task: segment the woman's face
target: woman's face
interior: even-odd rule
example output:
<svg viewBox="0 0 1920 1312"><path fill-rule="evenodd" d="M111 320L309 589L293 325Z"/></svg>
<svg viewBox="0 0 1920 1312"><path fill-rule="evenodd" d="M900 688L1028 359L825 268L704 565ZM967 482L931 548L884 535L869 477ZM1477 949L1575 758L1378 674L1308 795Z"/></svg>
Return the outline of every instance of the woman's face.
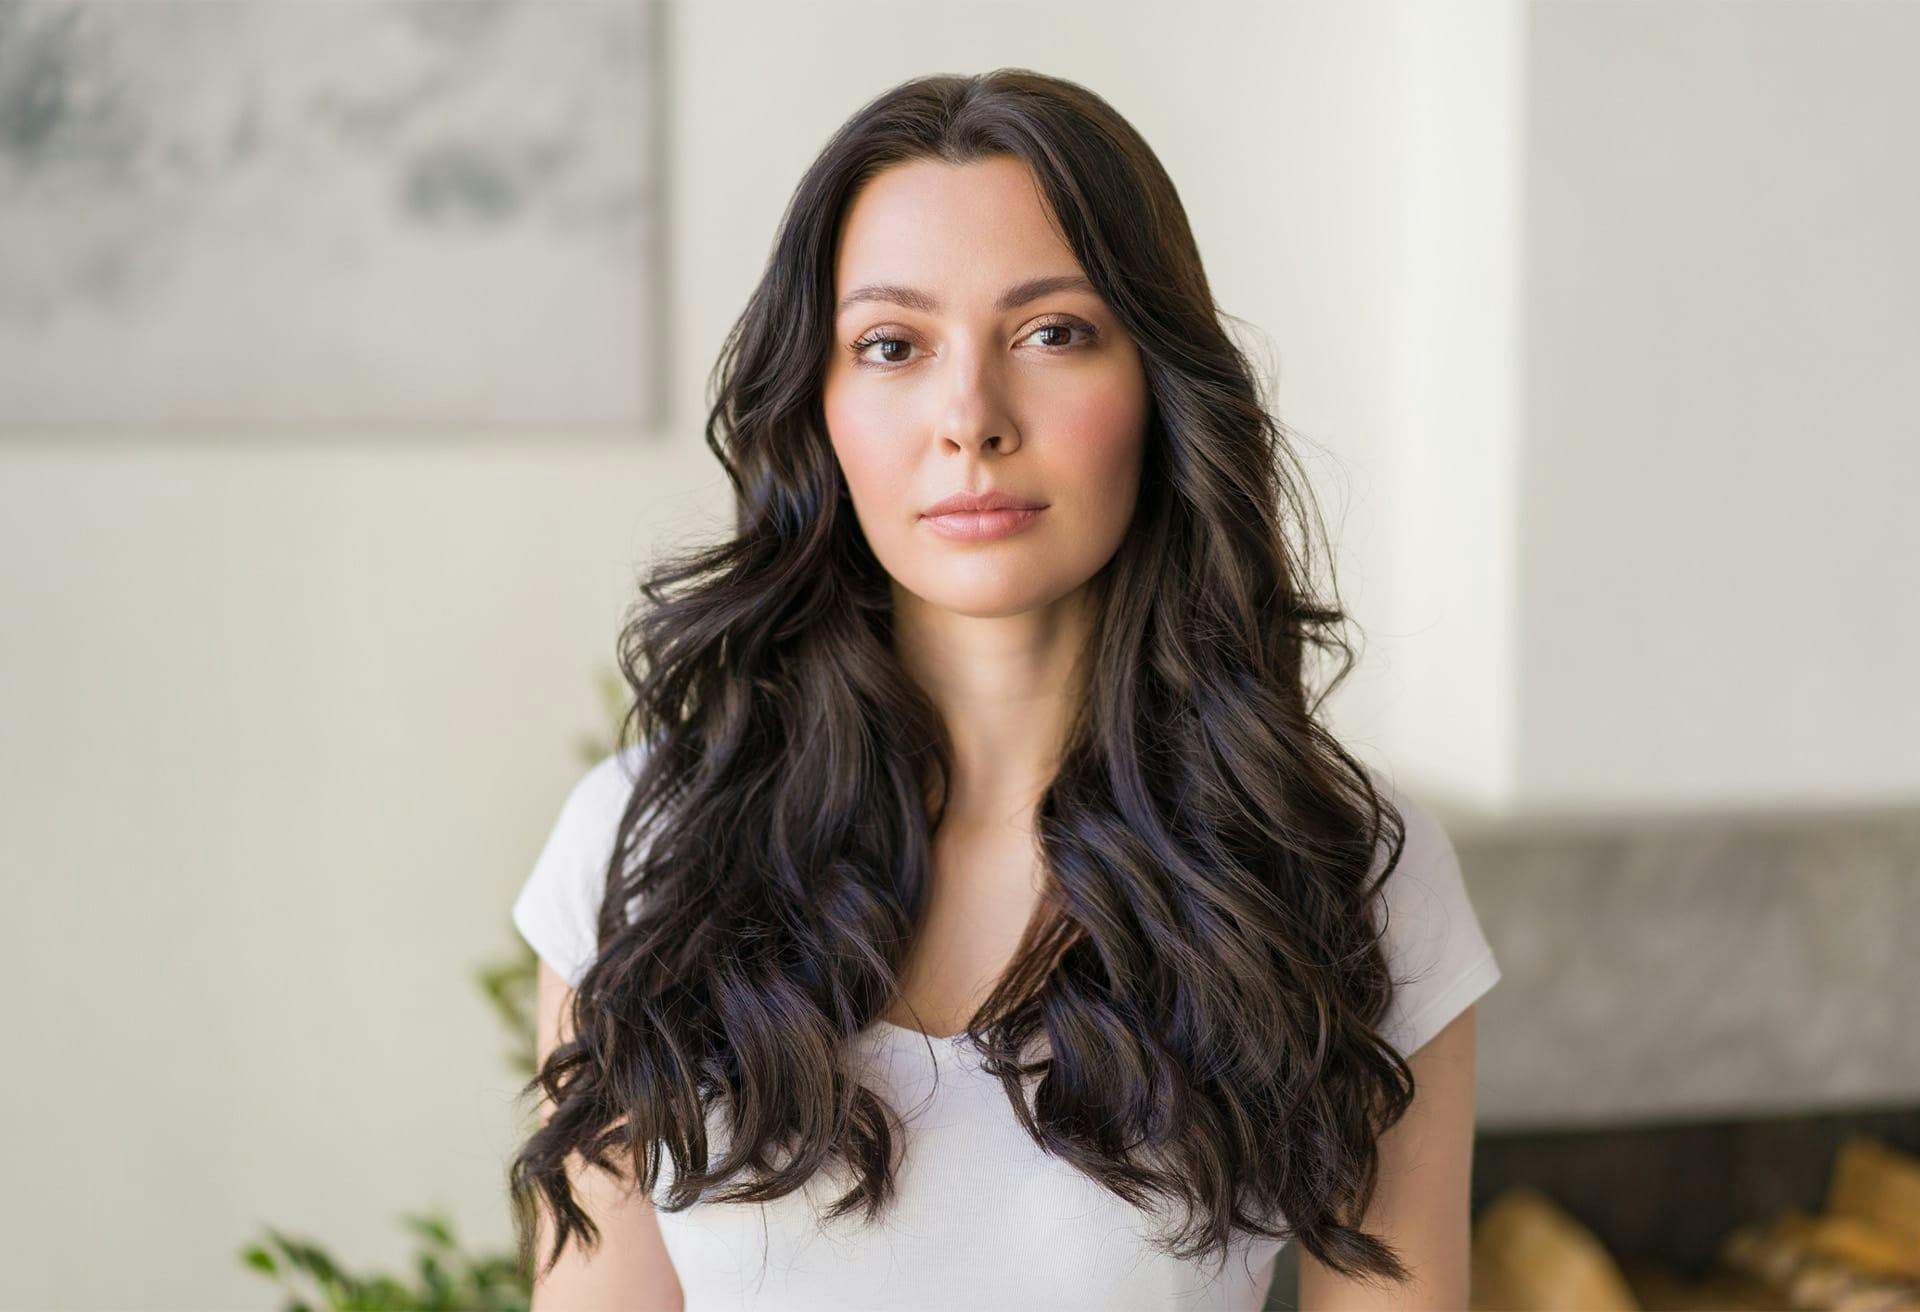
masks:
<svg viewBox="0 0 1920 1312"><path fill-rule="evenodd" d="M851 205L837 251L835 341L822 388L825 418L861 529L895 584L938 608L980 617L1015 615L1056 602L1077 590L1113 556L1129 526L1137 497L1150 400L1138 349L1100 296L1084 284L1084 272L1052 226L1032 172L1017 159L998 158L959 166L926 160L893 166L870 179ZM930 518L924 512L955 493L1002 492L1042 508L1033 513Z"/></svg>

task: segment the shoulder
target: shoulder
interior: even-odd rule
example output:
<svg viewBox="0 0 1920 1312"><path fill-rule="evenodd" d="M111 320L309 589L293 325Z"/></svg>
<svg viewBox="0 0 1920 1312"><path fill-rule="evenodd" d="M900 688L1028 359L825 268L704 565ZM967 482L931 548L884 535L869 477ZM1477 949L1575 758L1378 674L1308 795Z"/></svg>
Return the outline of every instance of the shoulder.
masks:
<svg viewBox="0 0 1920 1312"><path fill-rule="evenodd" d="M1443 890L1462 881L1460 858L1447 831L1432 810L1378 768L1368 767L1368 773L1377 791L1401 818L1401 845L1398 860L1382 888L1390 904L1415 894L1416 886L1431 890ZM1371 875L1377 878L1390 857L1392 833L1383 828L1376 848Z"/></svg>
<svg viewBox="0 0 1920 1312"><path fill-rule="evenodd" d="M524 939L572 985L578 984L597 949L597 925L623 816L643 762L644 748L637 744L606 755L578 776L568 791L512 907L511 918Z"/></svg>
<svg viewBox="0 0 1920 1312"><path fill-rule="evenodd" d="M593 876L600 879L612 854L622 816L635 786L642 760L640 747L632 745L601 758L578 776L566 795L551 828L540 862L571 867L599 865Z"/></svg>
<svg viewBox="0 0 1920 1312"><path fill-rule="evenodd" d="M1394 997L1379 1027L1404 1057L1410 1055L1499 981L1500 970L1472 899L1459 854L1445 829L1431 810L1380 772L1369 768L1373 783L1400 815L1404 831L1399 859L1371 903L1394 985ZM1391 853L1391 833L1381 833L1372 875L1376 879Z"/></svg>
<svg viewBox="0 0 1920 1312"><path fill-rule="evenodd" d="M583 829L594 832L607 825L616 825L637 781L643 758L642 744L634 744L603 757L587 769L573 785L562 807L562 818L572 817Z"/></svg>

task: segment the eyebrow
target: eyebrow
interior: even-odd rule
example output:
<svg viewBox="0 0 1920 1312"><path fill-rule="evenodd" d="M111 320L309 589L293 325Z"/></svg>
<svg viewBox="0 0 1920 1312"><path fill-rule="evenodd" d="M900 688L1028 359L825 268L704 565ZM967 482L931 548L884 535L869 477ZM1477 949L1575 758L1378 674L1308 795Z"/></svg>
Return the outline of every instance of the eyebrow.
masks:
<svg viewBox="0 0 1920 1312"><path fill-rule="evenodd" d="M842 298L836 310L836 316L859 302L887 302L925 313L938 313L940 302L927 292L902 284L874 283L855 288ZM1077 290L1097 293L1090 281L1081 274L1062 274L1036 277L1017 283L1003 291L994 304L996 312L1013 309L1046 295L1060 291Z"/></svg>

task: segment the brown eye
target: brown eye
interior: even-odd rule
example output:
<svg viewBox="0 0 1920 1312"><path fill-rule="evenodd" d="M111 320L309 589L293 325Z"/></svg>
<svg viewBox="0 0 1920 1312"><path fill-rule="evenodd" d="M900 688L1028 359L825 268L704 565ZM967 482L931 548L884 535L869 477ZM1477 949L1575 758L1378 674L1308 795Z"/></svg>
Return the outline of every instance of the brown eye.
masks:
<svg viewBox="0 0 1920 1312"><path fill-rule="evenodd" d="M874 346L905 348L910 348L912 343L903 338L882 334L874 334L862 338L849 346L857 364L868 367L884 368L905 362L903 350L876 360L865 354Z"/></svg>
<svg viewBox="0 0 1920 1312"><path fill-rule="evenodd" d="M1046 334L1051 335L1050 339L1039 343L1042 349L1051 352L1073 349L1078 345L1085 345L1097 336L1097 330L1090 324L1074 319L1058 319L1038 325L1028 333L1028 338L1034 338ZM1080 333L1083 339L1079 344L1070 340L1074 332Z"/></svg>

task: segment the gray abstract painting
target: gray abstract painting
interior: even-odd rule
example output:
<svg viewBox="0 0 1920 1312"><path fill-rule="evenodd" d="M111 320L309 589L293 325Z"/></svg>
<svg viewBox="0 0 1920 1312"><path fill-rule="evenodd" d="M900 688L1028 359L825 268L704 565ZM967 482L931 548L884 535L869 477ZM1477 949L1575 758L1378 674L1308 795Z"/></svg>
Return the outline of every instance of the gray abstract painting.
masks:
<svg viewBox="0 0 1920 1312"><path fill-rule="evenodd" d="M657 175L654 147L654 40L647 0L135 0L0 0L0 425L21 428L635 427L656 415Z"/></svg>

